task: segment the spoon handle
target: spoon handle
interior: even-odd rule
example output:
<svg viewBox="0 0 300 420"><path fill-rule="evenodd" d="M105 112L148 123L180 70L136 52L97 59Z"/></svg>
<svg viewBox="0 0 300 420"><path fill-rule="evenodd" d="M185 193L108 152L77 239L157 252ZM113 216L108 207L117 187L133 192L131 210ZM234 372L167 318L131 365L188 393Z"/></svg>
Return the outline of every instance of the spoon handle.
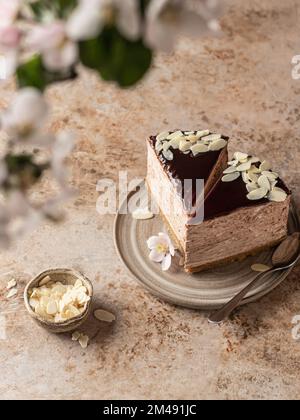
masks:
<svg viewBox="0 0 300 420"><path fill-rule="evenodd" d="M240 303L247 294L256 284L260 282L262 278L274 271L277 271L272 268L267 271L262 273L261 273L251 282L240 292L226 304L220 309L218 310L209 317L208 321L211 323L215 324L219 324L223 322L224 320L228 318L231 313Z"/></svg>

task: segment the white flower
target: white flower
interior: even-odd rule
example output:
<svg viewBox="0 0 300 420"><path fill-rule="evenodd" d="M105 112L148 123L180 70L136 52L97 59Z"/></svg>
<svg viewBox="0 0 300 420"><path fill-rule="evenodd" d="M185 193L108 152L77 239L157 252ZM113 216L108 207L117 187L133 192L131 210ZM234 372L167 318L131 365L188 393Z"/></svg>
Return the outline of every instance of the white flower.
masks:
<svg viewBox="0 0 300 420"><path fill-rule="evenodd" d="M57 71L65 71L75 64L78 58L78 48L77 44L70 40L67 35L66 30L65 23L61 21L56 21L54 22L48 23L41 26L34 27L30 32L26 42L27 47L37 52L41 53L44 65L49 70L54 72Z"/></svg>
<svg viewBox="0 0 300 420"><path fill-rule="evenodd" d="M152 0L147 8L146 17L147 21L146 34L146 41L151 48L160 49L168 52L172 50L177 40L180 35L193 36L198 36L210 31L219 31L219 26L216 19L220 11L218 0L199 0L197 5L192 6L189 1L175 0Z"/></svg>
<svg viewBox="0 0 300 420"><path fill-rule="evenodd" d="M10 76L14 73L18 63L19 50L21 39L21 31L15 24L15 20L18 14L20 6L20 0L0 0L0 53L5 59L5 78Z"/></svg>
<svg viewBox="0 0 300 420"><path fill-rule="evenodd" d="M21 1L19 0L0 0L0 27L6 27L11 25L15 20L16 19L21 6Z"/></svg>
<svg viewBox="0 0 300 420"><path fill-rule="evenodd" d="M148 247L151 251L149 256L150 260L161 264L162 270L166 271L170 268L172 256L176 255L175 254L175 249L168 235L164 233L159 233L158 236L153 236L148 239L147 243Z"/></svg>
<svg viewBox="0 0 300 420"><path fill-rule="evenodd" d="M71 15L67 24L67 32L70 38L77 41L80 40L85 40L93 38L100 34L104 26L114 24L125 37L132 40L136 40L140 36L141 22L138 1L134 0L81 0L78 6Z"/></svg>
<svg viewBox="0 0 300 420"><path fill-rule="evenodd" d="M48 113L48 106L40 91L34 88L22 88L17 94L11 105L3 114L0 118L2 128L6 131L8 135L12 137L11 140L15 142L20 141L25 141L38 144L38 143L43 142L43 144L50 142L51 136L41 137L40 131L44 123Z"/></svg>

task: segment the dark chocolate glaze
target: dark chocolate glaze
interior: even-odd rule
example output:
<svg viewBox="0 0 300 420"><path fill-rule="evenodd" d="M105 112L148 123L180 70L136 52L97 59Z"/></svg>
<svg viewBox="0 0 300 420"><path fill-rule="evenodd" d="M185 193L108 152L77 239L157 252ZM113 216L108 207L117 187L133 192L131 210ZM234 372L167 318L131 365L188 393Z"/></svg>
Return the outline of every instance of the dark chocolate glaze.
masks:
<svg viewBox="0 0 300 420"><path fill-rule="evenodd" d="M158 157L165 171L168 175L172 183L176 186L175 180L179 180L182 187L185 179L189 179L193 180L192 206L197 202L196 189L196 180L201 179L207 181L220 155L221 151L215 152L211 152L200 154L195 157L190 153L185 154L178 150L172 150L175 158L171 161L166 160L160 152ZM238 179L232 182L224 182L220 179L211 190L205 199L204 208L204 220L208 220L217 217L228 214L235 210L245 207L250 207L265 204L270 201L266 198L259 200L249 200L247 197L248 191L241 175ZM291 192L282 180L278 178L277 186L283 189L289 196ZM150 137L150 143L155 151L156 136ZM186 207L190 207L189 201L183 203ZM224 139L228 140L228 137L223 136Z"/></svg>
<svg viewBox="0 0 300 420"><path fill-rule="evenodd" d="M192 205L194 205L197 199L196 182L198 180L204 180L204 184L206 183L214 167L215 166L222 151L215 151L199 154L195 156L191 153L185 154L179 150L171 149L175 158L171 161L165 159L161 152L158 157L165 171L176 188L176 181L174 184L174 180L179 180L183 197L183 192L184 180L192 180ZM150 143L155 151L156 136L152 136L150 139ZM189 208L189 201L186 193L186 200L185 205ZM198 193L202 193L199 190Z"/></svg>
<svg viewBox="0 0 300 420"><path fill-rule="evenodd" d="M235 210L245 207L250 207L269 203L268 199L264 198L260 200L249 200L247 197L248 192L245 184L241 176L238 179L232 182L223 182L221 179L210 192L206 198L204 205L204 219L207 220L230 213ZM286 191L289 196L291 192L281 179L278 179L277 186L285 191Z"/></svg>

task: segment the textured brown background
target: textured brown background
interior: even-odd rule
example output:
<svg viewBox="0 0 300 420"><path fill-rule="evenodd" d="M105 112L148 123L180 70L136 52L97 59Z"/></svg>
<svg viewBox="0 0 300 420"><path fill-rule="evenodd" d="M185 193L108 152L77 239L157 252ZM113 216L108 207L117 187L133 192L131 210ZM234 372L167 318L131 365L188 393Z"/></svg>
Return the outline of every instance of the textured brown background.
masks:
<svg viewBox="0 0 300 420"><path fill-rule="evenodd" d="M209 127L234 137L230 148L246 150L270 159L294 189L296 200L300 204L299 147L299 104L300 82L291 78L291 58L300 52L300 25L298 0L230 0L228 11L223 21L224 37L216 39L181 42L175 55L157 57L153 70L144 82L132 91L122 91L100 82L94 74L84 72L80 80L50 89L48 94L53 106L52 129L70 128L76 132L79 140L71 160L73 183L79 190L79 195L73 204L68 205L68 221L60 226L44 225L29 237L1 255L0 286L0 311L7 318L7 340L0 340L0 397L5 398L211 398L300 398L300 343L293 340L291 334L291 318L300 312L299 266L282 286L261 301L239 310L234 319L219 328L207 325L206 314L173 307L156 299L145 292L131 279L117 257L113 244L112 234L113 216L100 217L95 210L97 180L103 177L116 178L119 170L129 170L130 176L145 175L145 153L144 140L147 135L168 128L194 128ZM88 349L83 350L67 336L53 336L38 328L23 310L22 289L28 279L42 270L56 266L79 268L94 281L98 305L116 313L117 319L114 325L104 325L89 321L84 330L94 337ZM14 275L20 283L18 298L7 302L5 298L6 281ZM0 108L9 102L14 84L7 82L0 85ZM47 195L55 188L47 181L39 195Z"/></svg>

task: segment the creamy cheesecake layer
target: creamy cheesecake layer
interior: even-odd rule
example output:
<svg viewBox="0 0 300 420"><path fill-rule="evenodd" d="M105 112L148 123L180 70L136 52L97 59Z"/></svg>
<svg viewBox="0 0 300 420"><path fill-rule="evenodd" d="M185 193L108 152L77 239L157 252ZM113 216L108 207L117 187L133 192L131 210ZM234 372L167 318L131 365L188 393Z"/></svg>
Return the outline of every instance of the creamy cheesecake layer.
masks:
<svg viewBox="0 0 300 420"><path fill-rule="evenodd" d="M269 248L281 242L287 236L287 225L288 215L291 197L289 196L285 201L280 203L270 202L254 206L241 208L231 213L208 220L201 224L197 225L188 226L185 253L185 269L190 272L205 270L220 265L238 260L244 259L248 256Z"/></svg>

